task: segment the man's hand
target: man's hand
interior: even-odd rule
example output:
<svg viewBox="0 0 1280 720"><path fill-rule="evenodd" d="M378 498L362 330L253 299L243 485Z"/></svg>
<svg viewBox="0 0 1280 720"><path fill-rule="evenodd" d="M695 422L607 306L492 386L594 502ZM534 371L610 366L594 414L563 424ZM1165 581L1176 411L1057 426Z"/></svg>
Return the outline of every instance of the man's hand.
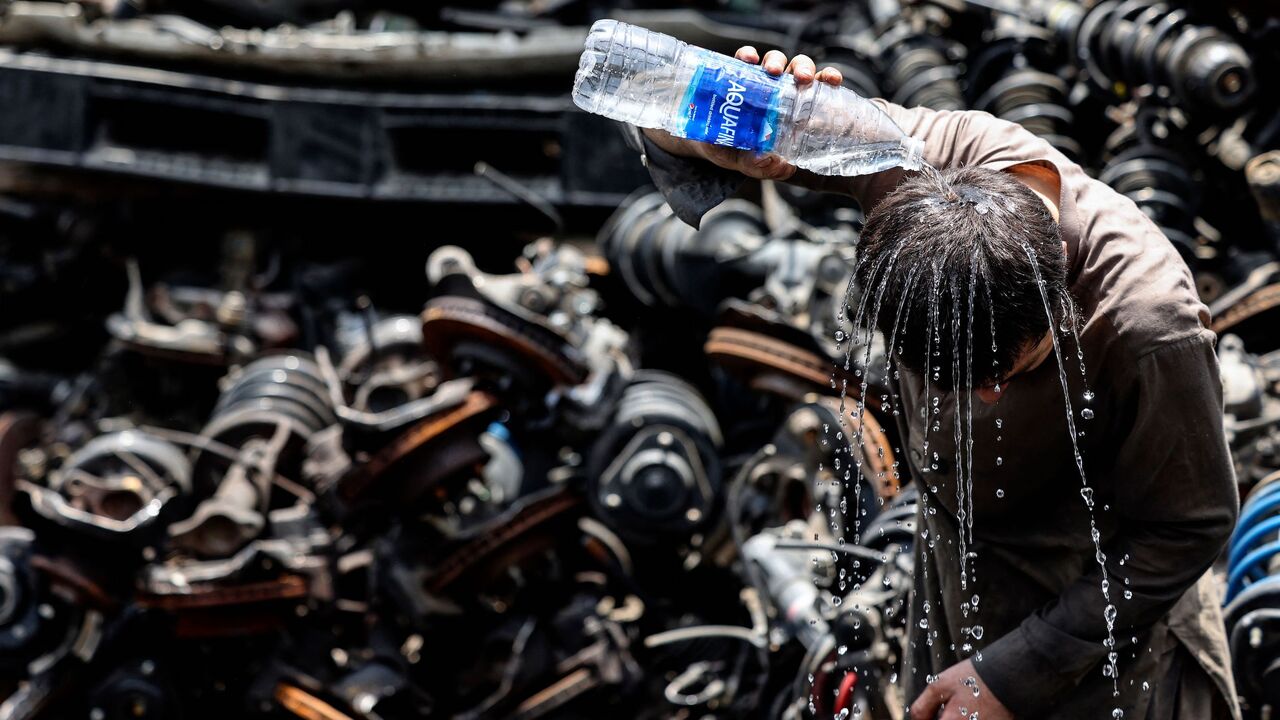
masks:
<svg viewBox="0 0 1280 720"><path fill-rule="evenodd" d="M975 715L981 720L1013 720L1013 716L986 686L977 674L971 661L967 660L945 670L915 701L910 708L910 719L915 720L932 720L944 718L948 720L967 719Z"/></svg>
<svg viewBox="0 0 1280 720"><path fill-rule="evenodd" d="M795 173L797 167L772 154L758 155L747 151L677 138L661 130L643 129L643 133L658 146L677 156L703 158L723 168L737 171L751 178L785 181ZM766 53L763 59L763 67L770 75L779 76L786 72L793 74L797 85L802 87L816 80L839 87L843 80L841 72L832 66L818 72L812 59L804 55L798 55L788 63L784 53L774 50ZM734 54L737 59L753 64L761 63L761 59L756 49L745 45Z"/></svg>

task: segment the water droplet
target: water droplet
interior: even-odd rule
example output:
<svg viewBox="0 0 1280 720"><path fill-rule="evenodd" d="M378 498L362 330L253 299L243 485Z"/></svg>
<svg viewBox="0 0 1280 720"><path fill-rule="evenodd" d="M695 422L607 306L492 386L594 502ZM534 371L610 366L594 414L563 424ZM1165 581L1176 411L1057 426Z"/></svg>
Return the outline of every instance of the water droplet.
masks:
<svg viewBox="0 0 1280 720"><path fill-rule="evenodd" d="M1003 463L1003 458L999 456L997 456L996 461L997 466L1001 466Z"/></svg>
<svg viewBox="0 0 1280 720"><path fill-rule="evenodd" d="M1086 420L1090 420L1094 418L1094 411L1090 408L1085 408L1081 410L1081 417Z"/></svg>
<svg viewBox="0 0 1280 720"><path fill-rule="evenodd" d="M1086 403L1090 402L1094 399L1095 395L1091 390L1087 390L1083 392L1082 398Z"/></svg>
<svg viewBox="0 0 1280 720"><path fill-rule="evenodd" d="M1112 626L1116 622L1117 610L1114 605L1108 604L1104 610L1104 618L1108 626Z"/></svg>
<svg viewBox="0 0 1280 720"><path fill-rule="evenodd" d="M1127 600L1132 599L1132 591L1126 589L1123 594L1125 599Z"/></svg>
<svg viewBox="0 0 1280 720"><path fill-rule="evenodd" d="M1124 716L1123 710L1119 708L1115 708L1112 712L1112 716L1113 720L1118 720Z"/></svg>
<svg viewBox="0 0 1280 720"><path fill-rule="evenodd" d="M995 422L997 429L999 429L1003 427L1003 420L999 418L997 418Z"/></svg>
<svg viewBox="0 0 1280 720"><path fill-rule="evenodd" d="M999 498L1003 498L1005 495L1005 491L1002 489L997 489L996 492L996 497Z"/></svg>
<svg viewBox="0 0 1280 720"><path fill-rule="evenodd" d="M846 334L841 330L836 330L835 334L835 338L838 342L843 340Z"/></svg>
<svg viewBox="0 0 1280 720"><path fill-rule="evenodd" d="M983 637L984 631L984 627L980 625L976 625L971 628L971 635L975 640L979 640Z"/></svg>
<svg viewBox="0 0 1280 720"><path fill-rule="evenodd" d="M927 618L921 618L918 624L921 629L928 629L928 622Z"/></svg>

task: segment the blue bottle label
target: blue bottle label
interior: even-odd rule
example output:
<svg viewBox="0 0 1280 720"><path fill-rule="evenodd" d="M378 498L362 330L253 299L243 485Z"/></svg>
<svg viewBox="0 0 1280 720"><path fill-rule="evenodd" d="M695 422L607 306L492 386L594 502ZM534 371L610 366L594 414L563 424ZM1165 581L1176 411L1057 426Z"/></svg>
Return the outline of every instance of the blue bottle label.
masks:
<svg viewBox="0 0 1280 720"><path fill-rule="evenodd" d="M697 141L763 153L772 149L776 135L777 102L781 89L781 81L756 67L732 63L725 64L709 63L698 67L684 97L685 120L685 137Z"/></svg>

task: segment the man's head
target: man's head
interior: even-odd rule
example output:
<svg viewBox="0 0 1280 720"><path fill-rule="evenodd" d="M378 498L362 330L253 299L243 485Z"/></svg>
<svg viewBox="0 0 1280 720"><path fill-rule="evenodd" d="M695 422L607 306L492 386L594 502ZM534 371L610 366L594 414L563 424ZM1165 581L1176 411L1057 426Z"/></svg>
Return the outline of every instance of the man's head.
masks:
<svg viewBox="0 0 1280 720"><path fill-rule="evenodd" d="M862 327L876 326L888 341L892 336L896 360L908 369L923 374L937 387L985 388L984 399L996 383L1002 384L1034 366L1047 355L1050 325L1042 298L1047 296L1055 317L1062 317L1060 307L1065 296L1066 263L1059 230L1042 199L1007 173L974 167L920 173L908 178L868 214L860 241L857 281L867 299ZM1037 274L1044 281L1044 297L1037 282ZM878 299L879 313L872 317Z"/></svg>

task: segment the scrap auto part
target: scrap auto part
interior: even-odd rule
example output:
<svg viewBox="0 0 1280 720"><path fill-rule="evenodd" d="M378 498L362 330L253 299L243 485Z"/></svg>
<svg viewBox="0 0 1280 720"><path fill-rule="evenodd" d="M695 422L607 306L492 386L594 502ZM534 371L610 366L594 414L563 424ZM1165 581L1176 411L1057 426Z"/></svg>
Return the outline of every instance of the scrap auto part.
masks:
<svg viewBox="0 0 1280 720"><path fill-rule="evenodd" d="M276 475L299 479L305 450L315 434L337 422L320 369L310 357L297 353L262 357L233 373L196 445L193 474L197 493L204 498L189 517L171 526L170 535L178 546L206 556L226 557L262 533Z"/></svg>
<svg viewBox="0 0 1280 720"><path fill-rule="evenodd" d="M1233 670L1247 717L1265 717L1269 708L1280 706L1280 675L1276 661L1280 654L1280 596L1280 576L1275 575L1277 553L1280 553L1280 493L1280 470L1258 483L1242 507L1239 521L1229 544L1227 593L1225 598L1224 618L1228 632Z"/></svg>
<svg viewBox="0 0 1280 720"><path fill-rule="evenodd" d="M1041 12L1055 32L1070 44L1077 60L1090 78L1103 92L1128 95L1130 89L1149 84L1162 88L1180 105L1220 112L1238 111L1249 101L1255 89L1255 80L1250 57L1237 42L1218 29L1192 23L1188 11L1151 0L1107 0L1088 7L1074 2L1043 3Z"/></svg>
<svg viewBox="0 0 1280 720"><path fill-rule="evenodd" d="M673 375L655 371L639 371L623 392L611 423L598 437L590 453L587 493L595 514L628 539L645 543L684 538L710 520L720 504L720 447L724 443L716 417L695 389Z"/></svg>
<svg viewBox="0 0 1280 720"><path fill-rule="evenodd" d="M550 411L563 410L575 415L579 427L598 427L609 396L632 371L625 332L598 314L600 303L597 293L588 286L588 257L572 246L537 242L527 247L520 261L524 271L510 275L492 275L480 272L468 252L451 245L437 250L428 259L428 276L439 294L427 304L422 316L426 350L456 376L474 376L519 409L530 409L554 390Z"/></svg>
<svg viewBox="0 0 1280 720"><path fill-rule="evenodd" d="M286 24L269 28L211 27L177 14L147 14L130 18L95 17L75 3L19 0L0 7L0 43L17 46L66 45L80 50L132 56L151 61L185 61L325 77L368 77L445 80L487 78L511 71L538 74L569 72L576 66L586 32L582 27L543 26L522 35L511 33L468 33L361 30L339 22L301 27ZM243 5L262 8L262 2Z"/></svg>
<svg viewBox="0 0 1280 720"><path fill-rule="evenodd" d="M1198 265L1198 234L1194 224L1201 194L1196 174L1186 157L1170 147L1170 135L1179 132L1167 116L1157 111L1140 111L1135 118L1118 129L1106 142L1110 157L1098 178L1135 202L1142 211L1156 223L1193 269Z"/></svg>
<svg viewBox="0 0 1280 720"><path fill-rule="evenodd" d="M21 666L33 656L29 649L40 642L40 629L48 621L41 615L41 604L35 572L30 563L34 533L24 528L7 527L0 529L0 663L10 669Z"/></svg>
<svg viewBox="0 0 1280 720"><path fill-rule="evenodd" d="M132 259L126 264L129 286L123 310L108 317L106 323L108 333L125 347L144 354L203 364L222 365L252 356L261 349L286 345L296 338L297 330L285 312L288 299L277 295L265 297L236 290L225 292L207 288L154 286L148 294L143 286L137 261Z"/></svg>
<svg viewBox="0 0 1280 720"><path fill-rule="evenodd" d="M184 453L172 443L141 430L127 430L98 436L70 455L58 469L49 474L46 486L25 480L20 486L29 496L32 509L58 525L102 539L137 537L152 526L170 500L189 494L193 488L191 465Z"/></svg>
<svg viewBox="0 0 1280 720"><path fill-rule="evenodd" d="M313 600L323 602L332 598L328 553L331 539L311 508L302 504L269 512L267 523L273 531L273 537L254 540L228 558L204 560L177 555L162 563L153 563L143 570L135 602L138 606L171 613L175 619L175 633L181 637L203 637L257 633L276 628L287 618L296 614L294 609Z"/></svg>
<svg viewBox="0 0 1280 720"><path fill-rule="evenodd" d="M380 413L424 397L434 389L438 381L438 366L422 352L423 338L420 318L408 315L396 315L374 320L362 317L357 320L360 328L352 331L353 339L343 352L336 371L349 391L349 407L360 412Z"/></svg>
<svg viewBox="0 0 1280 720"><path fill-rule="evenodd" d="M499 406L494 395L473 389L470 381L462 379L446 382L430 399L430 408L421 418L368 457L366 461L354 466L337 481L337 495L349 506L379 497L403 508L413 508L415 501L442 482L468 469L482 466L490 457L480 433L497 418Z"/></svg>
<svg viewBox="0 0 1280 720"><path fill-rule="evenodd" d="M932 9L921 6L904 7L900 0L872 0L867 7L876 28L875 51L870 54L882 60L884 83L889 92L888 99L905 107L922 106L938 110L963 110L966 106L959 80L960 72L955 61L963 48L939 34L928 32L925 28L932 18L928 16Z"/></svg>
<svg viewBox="0 0 1280 720"><path fill-rule="evenodd" d="M1070 89L1060 72L1061 61L1057 59L1052 35L1045 29L1007 17L998 17L991 34L968 62L969 91L973 108L1019 124L1046 140L1069 157L1078 161L1083 155L1080 143L1072 136L1075 117L1068 98Z"/></svg>
<svg viewBox="0 0 1280 720"><path fill-rule="evenodd" d="M803 328L821 339L831 335L836 306L852 269L856 233L836 229L809 237L776 237L769 232L761 207L743 200L730 199L708 212L696 230L679 220L657 192L635 197L610 218L597 237L599 245L631 294L649 308L692 310L710 319L727 300L742 299L773 315L776 322Z"/></svg>

